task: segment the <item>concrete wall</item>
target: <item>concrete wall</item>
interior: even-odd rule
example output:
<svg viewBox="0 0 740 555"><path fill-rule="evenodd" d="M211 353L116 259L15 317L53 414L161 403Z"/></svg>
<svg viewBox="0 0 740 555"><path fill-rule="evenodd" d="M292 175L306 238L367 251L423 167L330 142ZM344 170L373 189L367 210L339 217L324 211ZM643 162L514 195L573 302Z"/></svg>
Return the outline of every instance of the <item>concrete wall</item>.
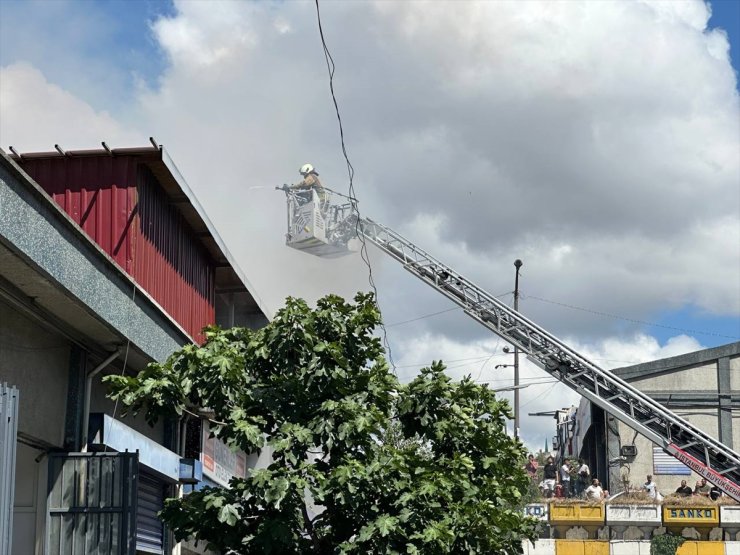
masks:
<svg viewBox="0 0 740 555"><path fill-rule="evenodd" d="M638 434L633 442L637 448L638 455L634 461L628 464L622 465L620 469L620 481L629 480L631 488L639 487L645 480L647 474L653 474L652 455L653 443L643 436ZM620 422L618 426L621 441L621 445L631 445L635 432L628 426ZM611 493L615 493L623 489L623 485L621 482L616 488L616 484L611 484ZM667 484L656 482L660 491L664 491Z"/></svg>
<svg viewBox="0 0 740 555"><path fill-rule="evenodd" d="M640 390L645 392L658 391L666 391L671 390L678 391L717 390L717 368L716 361L712 361L706 364L703 364L660 375L651 376L644 379L639 379L631 380L631 384Z"/></svg>
<svg viewBox="0 0 740 555"><path fill-rule="evenodd" d="M715 408L705 408L701 408L682 410L673 410L678 414L693 424L705 433L716 439L719 439L718 428L718 410Z"/></svg>
<svg viewBox="0 0 740 555"><path fill-rule="evenodd" d="M62 447L63 441L70 352L70 343L64 338L49 332L0 300L0 381L17 386L19 390L19 423L18 430L25 440ZM13 528L13 554L41 555L42 543L44 524L45 512L47 459L44 451L19 442L17 446Z"/></svg>
<svg viewBox="0 0 740 555"><path fill-rule="evenodd" d="M731 383L731 389L734 391L740 391L740 355L735 357L730 357Z"/></svg>
<svg viewBox="0 0 740 555"><path fill-rule="evenodd" d="M631 483L631 487L640 487L645 481L648 474L652 475L659 491L664 495L673 493L680 484L681 480L685 479L692 488L701 477L693 471L690 476L684 475L658 475L654 472L652 455L654 444L647 438L638 434L635 441L638 452L638 456L630 463L622 465L620 469L620 476L628 478ZM716 411L714 416L692 415L687 413L695 411L675 411L686 419L716 438L717 428ZM622 445L631 444L635 433L627 424L619 423L619 433ZM622 490L621 483L618 490L612 484L612 493Z"/></svg>
<svg viewBox="0 0 740 555"><path fill-rule="evenodd" d="M728 444L732 441L732 446L736 451L740 446L740 411L737 407L740 394L740 355L736 355L737 343L722 347L631 367L617 373L628 379L632 385L656 399L709 435ZM619 469L620 475L628 477L633 487L641 485L645 480L647 474L652 474L659 490L663 495L674 492L684 478L692 488L700 477L695 472L690 475L656 475L653 468L652 455L653 444L643 436L637 435L635 442L639 454L634 461L622 465ZM621 445L630 445L635 435L634 431L621 422L618 426ZM723 396L723 408L731 408L731 412L717 410L721 392ZM612 492L619 491L613 483Z"/></svg>
<svg viewBox="0 0 740 555"><path fill-rule="evenodd" d="M733 392L740 393L740 356L735 357L730 357L729 365L730 367L730 379L731 389ZM733 445L736 450L740 450L740 410L733 410L732 417L733 439Z"/></svg>
<svg viewBox="0 0 740 555"><path fill-rule="evenodd" d="M120 403L116 406L115 402L106 397L107 391L107 386L101 380L103 376L111 374L119 374L120 370L112 366L104 370L93 379L90 408L93 413L98 412L110 415L121 421L128 426L159 443L164 445L164 425L162 419L153 427L149 426L143 415L122 417L124 406Z"/></svg>
<svg viewBox="0 0 740 555"><path fill-rule="evenodd" d="M68 379L68 373L70 353L70 344L64 337L52 334L0 300L0 382L6 382L17 387L20 391L19 408L19 432L62 448Z"/></svg>

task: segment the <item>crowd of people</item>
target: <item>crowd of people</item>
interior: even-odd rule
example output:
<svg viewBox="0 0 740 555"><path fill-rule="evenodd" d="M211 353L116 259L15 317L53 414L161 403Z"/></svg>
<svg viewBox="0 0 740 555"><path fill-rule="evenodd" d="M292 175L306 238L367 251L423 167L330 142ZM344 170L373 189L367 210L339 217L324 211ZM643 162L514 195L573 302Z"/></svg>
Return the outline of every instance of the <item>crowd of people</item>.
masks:
<svg viewBox="0 0 740 555"><path fill-rule="evenodd" d="M697 481L694 488L689 487L686 479L682 480L680 486L674 491L675 495L684 497L695 496L707 497L712 500L718 500L722 495L722 491L715 485L710 486L706 480L703 478ZM641 489L647 492L649 497L659 502L664 498L658 490L656 484L654 483L652 475L647 475L646 480Z"/></svg>
<svg viewBox="0 0 740 555"><path fill-rule="evenodd" d="M559 467L555 463L554 459L551 455L546 460L541 473L542 480L538 484L542 496L546 498L558 497L565 498L584 498L588 500L601 500L609 497L609 492L603 489L598 479L592 476L589 467L582 458L576 462L565 459ZM722 495L721 491L716 485L710 486L703 477L696 484L694 488L689 487L686 480L682 480L680 486L676 489L675 494L681 496L702 496L717 501ZM640 489L657 502L662 501L663 496L659 491L651 475L647 475L646 481ZM536 484L540 477L539 465L534 455L530 454L524 468L532 482Z"/></svg>
<svg viewBox="0 0 740 555"><path fill-rule="evenodd" d="M538 486L544 498L561 497L569 498L576 497L591 499L604 499L609 493L602 488L598 479L591 476L590 468L582 458L576 462L565 460L559 468L554 462L554 458L550 456L546 460L542 470L542 480ZM530 454L524 468L532 481L536 482L539 476L539 467L534 455Z"/></svg>

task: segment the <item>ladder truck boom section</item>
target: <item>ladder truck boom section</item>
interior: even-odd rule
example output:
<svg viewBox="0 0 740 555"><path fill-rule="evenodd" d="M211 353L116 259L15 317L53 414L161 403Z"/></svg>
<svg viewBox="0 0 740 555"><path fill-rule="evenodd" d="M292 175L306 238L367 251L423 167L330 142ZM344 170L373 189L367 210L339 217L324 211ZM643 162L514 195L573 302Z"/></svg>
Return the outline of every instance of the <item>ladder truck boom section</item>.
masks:
<svg viewBox="0 0 740 555"><path fill-rule="evenodd" d="M314 192L307 202L288 191L288 226L286 245L321 256L340 256L356 250L358 234L401 263L406 270L459 305L466 314L508 342L518 347L547 372L607 412L647 438L735 499L740 502L740 455L671 411L614 374L596 365L532 321L511 309L496 298L391 229L366 218L359 218L352 203L332 204L325 189L321 199Z"/></svg>

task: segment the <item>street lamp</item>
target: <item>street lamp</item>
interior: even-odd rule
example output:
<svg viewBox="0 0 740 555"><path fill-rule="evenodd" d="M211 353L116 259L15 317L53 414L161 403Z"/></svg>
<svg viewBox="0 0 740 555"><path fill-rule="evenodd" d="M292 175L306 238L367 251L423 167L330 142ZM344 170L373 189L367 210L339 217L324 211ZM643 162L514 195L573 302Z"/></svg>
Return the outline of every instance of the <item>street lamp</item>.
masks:
<svg viewBox="0 0 740 555"><path fill-rule="evenodd" d="M519 388L517 387L519 384L519 350L517 346L514 346L514 387L516 388L514 391L514 435L517 439L519 435L520 418L519 411L520 407L519 402ZM515 269L514 311L518 313L519 293L519 271L523 264L520 259L516 259L514 263Z"/></svg>
<svg viewBox="0 0 740 555"><path fill-rule="evenodd" d="M514 368L514 364L497 364L499 365L495 365L494 369L505 368L510 368L508 367ZM511 349L507 346L504 346L502 350L503 350L503 352L507 354L511 353Z"/></svg>
<svg viewBox="0 0 740 555"><path fill-rule="evenodd" d="M521 384L523 385L507 386L490 390L493 392L502 392L515 391L515 392L520 389L523 389L533 384ZM490 383L488 382L480 382L483 383Z"/></svg>

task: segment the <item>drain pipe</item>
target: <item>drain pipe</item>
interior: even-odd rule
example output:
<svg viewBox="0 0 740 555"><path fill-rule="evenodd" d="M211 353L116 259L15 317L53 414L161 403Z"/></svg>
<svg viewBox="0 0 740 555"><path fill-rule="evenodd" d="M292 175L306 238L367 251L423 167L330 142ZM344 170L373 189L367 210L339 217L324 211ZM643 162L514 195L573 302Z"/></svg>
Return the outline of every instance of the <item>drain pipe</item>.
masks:
<svg viewBox="0 0 740 555"><path fill-rule="evenodd" d="M89 422L92 382L93 378L98 374L120 355L123 349L119 348L86 375L84 391L83 417L82 428L82 452L87 452L88 446Z"/></svg>

